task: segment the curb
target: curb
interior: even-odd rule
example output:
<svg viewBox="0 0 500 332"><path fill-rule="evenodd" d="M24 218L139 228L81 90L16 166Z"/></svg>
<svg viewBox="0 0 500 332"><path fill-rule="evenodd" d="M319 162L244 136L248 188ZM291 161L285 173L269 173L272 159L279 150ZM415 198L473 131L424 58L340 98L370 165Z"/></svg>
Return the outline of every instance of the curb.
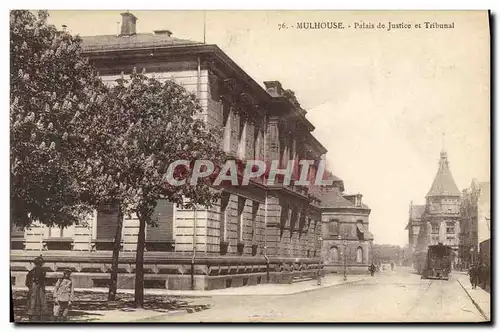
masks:
<svg viewBox="0 0 500 332"><path fill-rule="evenodd" d="M203 310L206 310L211 308L211 306L206 304L202 304L204 305L197 305L193 307L180 310L175 310L170 312L164 313L159 313L156 315L149 316L144 318L136 319L129 321L130 322L136 322L145 323L152 319L154 319L160 317L167 317L178 316L186 314L190 314L195 312L199 312Z"/></svg>
<svg viewBox="0 0 500 332"><path fill-rule="evenodd" d="M319 290L343 285L347 285L369 279L366 277L361 279L352 281L343 282L331 285L326 285L316 286L313 288L303 290L293 291L285 293L277 294L235 294L198 294L200 295L192 294L149 294L145 292L145 295L156 296L167 296L173 298L208 298L222 296L285 296L298 294L315 291ZM86 292L98 294L107 293L109 290L95 289L90 288L88 289L75 288L75 292ZM133 290L118 290L116 294L126 294L128 295L133 294ZM13 287L12 290L15 291L25 291L28 289L25 287Z"/></svg>
<svg viewBox="0 0 500 332"><path fill-rule="evenodd" d="M472 302L484 318L488 321L490 321L490 319L481 308L478 304L472 297L457 277L456 279L468 296L471 300Z"/></svg>
<svg viewBox="0 0 500 332"><path fill-rule="evenodd" d="M365 278L361 279L352 281L349 281L337 284L326 286L318 286L318 288L304 290L291 293L283 294L272 294L269 296L283 296L292 295L310 292L328 288L330 288L338 286L353 284L367 279L369 278Z"/></svg>

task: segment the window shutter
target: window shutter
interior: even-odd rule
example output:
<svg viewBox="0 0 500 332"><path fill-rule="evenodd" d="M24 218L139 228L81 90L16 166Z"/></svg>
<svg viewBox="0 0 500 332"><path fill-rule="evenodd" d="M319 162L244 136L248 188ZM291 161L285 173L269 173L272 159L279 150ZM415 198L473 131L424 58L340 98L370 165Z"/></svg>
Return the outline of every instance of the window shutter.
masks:
<svg viewBox="0 0 500 332"><path fill-rule="evenodd" d="M157 200L157 204L153 216L153 221L158 225L156 226L147 225L146 236L146 241L159 242L165 242L173 240L173 226L174 222L173 217L173 203L165 199Z"/></svg>
<svg viewBox="0 0 500 332"><path fill-rule="evenodd" d="M16 238L16 239L20 238L24 238L24 228L13 225L12 224L11 234L11 238Z"/></svg>
<svg viewBox="0 0 500 332"><path fill-rule="evenodd" d="M96 240L114 240L116 232L116 226L118 214L118 209L116 206L108 205L104 205L97 210Z"/></svg>

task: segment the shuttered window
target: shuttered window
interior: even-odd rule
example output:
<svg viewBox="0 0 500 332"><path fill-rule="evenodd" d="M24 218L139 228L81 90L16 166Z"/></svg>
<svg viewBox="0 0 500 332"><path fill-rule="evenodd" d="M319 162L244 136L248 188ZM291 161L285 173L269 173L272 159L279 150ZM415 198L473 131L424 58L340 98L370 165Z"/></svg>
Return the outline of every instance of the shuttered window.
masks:
<svg viewBox="0 0 500 332"><path fill-rule="evenodd" d="M13 225L11 231L11 238L17 238L15 239L24 238L24 228Z"/></svg>
<svg viewBox="0 0 500 332"><path fill-rule="evenodd" d="M339 234L339 225L338 220L334 219L333 219L329 221L329 233L331 236L335 236Z"/></svg>
<svg viewBox="0 0 500 332"><path fill-rule="evenodd" d="M238 237L238 241L243 241L243 237L244 219L244 208L246 203L246 199L245 198L240 196L239 198L238 196L238 220L237 229Z"/></svg>
<svg viewBox="0 0 500 332"><path fill-rule="evenodd" d="M256 244L258 243L260 239L258 238L257 231L257 215L259 208L259 202L253 200L252 205L252 244Z"/></svg>
<svg viewBox="0 0 500 332"><path fill-rule="evenodd" d="M230 194L226 192L224 192L221 197L221 202L219 218L220 224L220 242L223 242L227 240L227 236L226 227L227 223L228 215L227 207L229 202Z"/></svg>
<svg viewBox="0 0 500 332"><path fill-rule="evenodd" d="M118 209L116 206L108 205L104 205L99 208L97 212L96 233L96 240L109 240L113 241L116 233L116 228L118 213Z"/></svg>
<svg viewBox="0 0 500 332"><path fill-rule="evenodd" d="M146 236L146 241L153 242L164 242L173 241L173 226L174 222L173 217L173 210L174 208L173 203L165 199L157 200L157 204L152 218L156 225L157 226L147 225Z"/></svg>

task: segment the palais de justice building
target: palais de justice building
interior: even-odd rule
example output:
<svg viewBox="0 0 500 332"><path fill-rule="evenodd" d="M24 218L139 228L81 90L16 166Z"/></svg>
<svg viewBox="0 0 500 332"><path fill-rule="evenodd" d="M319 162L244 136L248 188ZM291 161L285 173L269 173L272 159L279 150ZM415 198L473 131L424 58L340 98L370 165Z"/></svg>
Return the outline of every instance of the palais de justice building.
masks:
<svg viewBox="0 0 500 332"><path fill-rule="evenodd" d="M369 255L368 208L361 203L361 197L343 197L338 191L335 197L323 197L306 186L276 184L269 186L257 179L246 186L226 188L221 201L210 209L185 210L165 200L159 201L156 210L157 227L146 226L145 287L177 289L214 289L270 282L289 283L295 279L315 275L322 262L321 253L325 253L329 265L340 265L333 250L340 247L336 234L348 234L354 265L367 265ZM83 37L84 51L107 84L113 85L122 72L143 71L161 81L171 79L197 95L204 111L202 115L209 126L224 128L221 145L228 154L238 160L282 160L282 169L288 160L317 160L311 171L315 172L319 161L328 151L311 133L314 129L292 91L286 89L277 81L264 82L264 89L217 46L176 38L167 30L159 30L149 33L136 33L137 18L132 13L123 13L121 34ZM84 223L63 229L35 225L27 230L13 229L11 236L11 280L14 285L23 285L27 271L31 268L33 258L43 254L50 284L54 282L64 268L72 268L75 287L106 286L111 266L111 252L115 234L116 211L103 207ZM135 217L124 221L118 280L118 288L134 288L135 251L139 222ZM330 189L343 191L343 181L336 179ZM329 205L328 200L343 200L342 206ZM322 218L322 208L329 218ZM322 243L322 231L327 233Z"/></svg>

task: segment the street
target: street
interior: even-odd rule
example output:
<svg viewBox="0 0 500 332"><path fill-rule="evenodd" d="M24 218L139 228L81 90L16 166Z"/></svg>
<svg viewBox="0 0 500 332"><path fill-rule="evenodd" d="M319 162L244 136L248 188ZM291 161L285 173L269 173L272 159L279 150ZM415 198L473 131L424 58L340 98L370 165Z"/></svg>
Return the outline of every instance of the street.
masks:
<svg viewBox="0 0 500 332"><path fill-rule="evenodd" d="M453 276L448 280L428 280L422 279L410 269L399 269L395 271L385 271L358 282L320 289L294 295L268 296L216 296L209 298L198 298L197 302L211 305L211 309L189 314L174 316L162 316L151 318L146 321L165 322L481 322L485 321L457 280Z"/></svg>

